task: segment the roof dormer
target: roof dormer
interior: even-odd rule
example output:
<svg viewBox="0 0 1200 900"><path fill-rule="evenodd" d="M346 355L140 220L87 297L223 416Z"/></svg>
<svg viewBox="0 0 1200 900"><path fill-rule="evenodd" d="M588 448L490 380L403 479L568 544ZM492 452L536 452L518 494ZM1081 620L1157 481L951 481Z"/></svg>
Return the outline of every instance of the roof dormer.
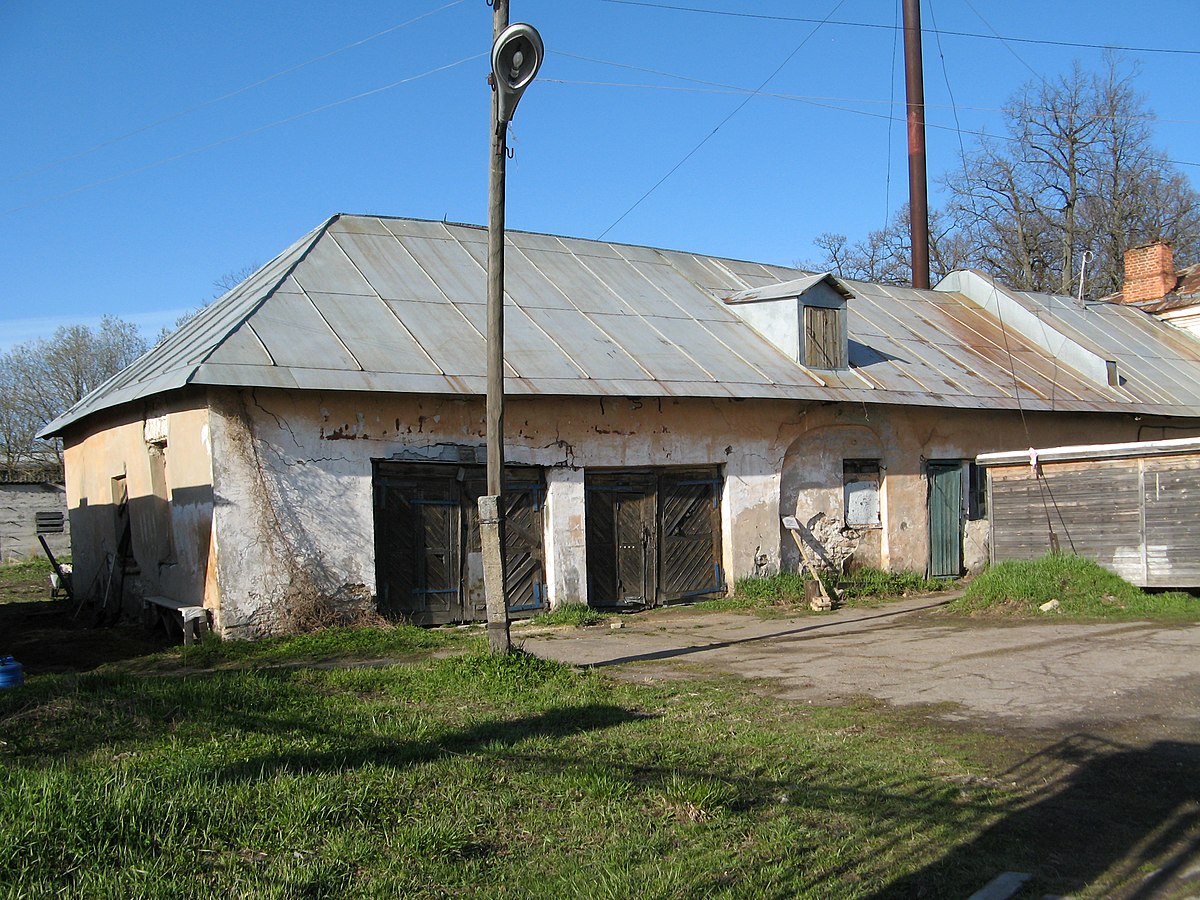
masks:
<svg viewBox="0 0 1200 900"><path fill-rule="evenodd" d="M794 360L807 368L830 370L848 368L847 301L854 296L842 282L829 273L821 273L790 281L739 292L725 298L725 303L740 317Z"/></svg>

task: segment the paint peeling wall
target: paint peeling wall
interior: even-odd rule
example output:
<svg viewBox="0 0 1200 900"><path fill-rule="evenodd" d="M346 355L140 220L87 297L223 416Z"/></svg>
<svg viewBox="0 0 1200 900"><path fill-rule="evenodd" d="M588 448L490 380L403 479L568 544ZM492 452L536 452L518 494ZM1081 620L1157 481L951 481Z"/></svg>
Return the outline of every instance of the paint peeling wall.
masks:
<svg viewBox="0 0 1200 900"><path fill-rule="evenodd" d="M202 393L180 396L136 411L90 420L87 429L72 429L65 437L65 464L72 537L75 589L84 594L102 595L107 578L106 558L118 552L116 484L123 480L130 526L131 556L125 570L124 600L128 612L139 612L143 596L164 595L191 605L217 606L216 584L208 579L212 514L211 461L208 445L208 411Z"/></svg>
<svg viewBox="0 0 1200 900"><path fill-rule="evenodd" d="M221 626L226 634L254 636L288 628L296 609L332 600L336 605L366 601L375 591L372 462L384 459L457 459L459 448L484 446L484 405L472 400L245 390L214 392L212 426L219 580L222 588ZM781 404L662 400L508 399L506 462L543 467L547 484L545 525L546 575L550 603L586 602L586 558L584 516L584 473L586 469L684 465L722 465L725 475L723 566L726 572L751 572L760 556L767 571L779 568L778 485L781 451L778 421Z"/></svg>
<svg viewBox="0 0 1200 900"><path fill-rule="evenodd" d="M969 460L979 453L1033 442L1045 446L1083 438L1109 441L1133 439L1139 425L1129 416L1027 414L1024 424L1018 413L749 401L544 398L508 398L506 462L544 468L547 485L545 524L546 575L550 604L587 601L583 474L587 469L720 465L724 474L722 558L727 581L795 566L798 556L793 541L780 527L780 515L797 515L803 522L819 511L835 522L843 519L842 460L878 457L881 467L880 526L858 531L852 563L925 572L929 551L925 465L928 460ZM372 460L457 459L462 449L484 446L483 401L452 398L234 390L213 392L212 431L218 570L223 599L221 622L226 634L251 636L283 629L309 605L331 602L339 608L367 607L375 589ZM965 528L965 559L978 560L977 525Z"/></svg>

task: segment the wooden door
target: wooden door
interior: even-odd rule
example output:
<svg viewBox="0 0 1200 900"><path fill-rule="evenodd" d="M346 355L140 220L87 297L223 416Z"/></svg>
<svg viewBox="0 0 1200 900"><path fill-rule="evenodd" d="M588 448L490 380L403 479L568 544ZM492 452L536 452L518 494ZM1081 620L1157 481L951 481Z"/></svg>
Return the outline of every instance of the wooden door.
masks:
<svg viewBox="0 0 1200 900"><path fill-rule="evenodd" d="M636 607L653 605L656 599L655 480L649 472L604 473L588 479L586 487L586 535L588 579L588 604L595 607Z"/></svg>
<svg viewBox="0 0 1200 900"><path fill-rule="evenodd" d="M660 599L666 602L693 598L722 591L720 509L721 481L715 473L664 473L659 480Z"/></svg>

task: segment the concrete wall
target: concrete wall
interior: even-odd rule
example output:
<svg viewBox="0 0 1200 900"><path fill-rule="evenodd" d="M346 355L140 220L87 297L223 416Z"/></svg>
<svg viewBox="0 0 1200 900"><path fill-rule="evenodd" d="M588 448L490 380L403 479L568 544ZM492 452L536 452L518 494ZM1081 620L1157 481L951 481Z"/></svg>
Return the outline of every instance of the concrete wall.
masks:
<svg viewBox="0 0 1200 900"><path fill-rule="evenodd" d="M194 605L218 606L216 579L209 578L212 512L211 461L208 444L208 412L203 392L179 396L144 408L89 420L86 427L65 434L65 460L76 591L102 593L107 573L106 558L118 551L117 513L114 485L123 478L128 500L132 558L127 563L123 598L129 612L139 611L141 596L163 595Z"/></svg>
<svg viewBox="0 0 1200 900"><path fill-rule="evenodd" d="M1 483L0 488L0 560L24 559L33 556L45 556L38 538L35 518L37 512L59 512L64 514L64 532L44 535L54 555L64 557L70 554L70 531L65 491L61 485L46 483Z"/></svg>
<svg viewBox="0 0 1200 900"><path fill-rule="evenodd" d="M509 398L506 410L507 462L546 469L546 571L550 604L585 601L584 474L586 469L684 465L721 465L724 476L722 564L728 581L796 566L794 541L780 527L780 515L796 515L804 522L820 511L835 525L842 519L842 459L879 458L882 470L880 527L859 530L851 563L925 572L929 552L925 463L932 459L970 460L982 452L1023 446L1136 439L1145 424L1129 416L975 411L760 401ZM322 603L367 606L375 589L372 460L453 458L460 448L484 446L482 400L264 390L212 391L212 429L215 559L223 599L218 624L227 634L252 636L289 627ZM980 525L968 524L964 541L969 564L987 558Z"/></svg>

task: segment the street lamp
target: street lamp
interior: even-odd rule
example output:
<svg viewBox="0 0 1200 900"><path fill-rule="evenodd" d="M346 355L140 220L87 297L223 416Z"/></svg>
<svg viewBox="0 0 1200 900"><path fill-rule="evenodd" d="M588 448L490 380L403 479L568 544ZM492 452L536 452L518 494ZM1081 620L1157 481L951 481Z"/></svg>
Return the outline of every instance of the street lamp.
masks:
<svg viewBox="0 0 1200 900"><path fill-rule="evenodd" d="M493 24L492 73L489 79L493 92L490 160L487 289L487 386L486 391L487 495L478 498L489 648L496 653L508 653L511 648L503 559L503 509L501 503L503 480L503 359L504 223L506 159L505 132L522 94L539 70L545 49L536 28L523 23L508 25L508 0L493 0Z"/></svg>

